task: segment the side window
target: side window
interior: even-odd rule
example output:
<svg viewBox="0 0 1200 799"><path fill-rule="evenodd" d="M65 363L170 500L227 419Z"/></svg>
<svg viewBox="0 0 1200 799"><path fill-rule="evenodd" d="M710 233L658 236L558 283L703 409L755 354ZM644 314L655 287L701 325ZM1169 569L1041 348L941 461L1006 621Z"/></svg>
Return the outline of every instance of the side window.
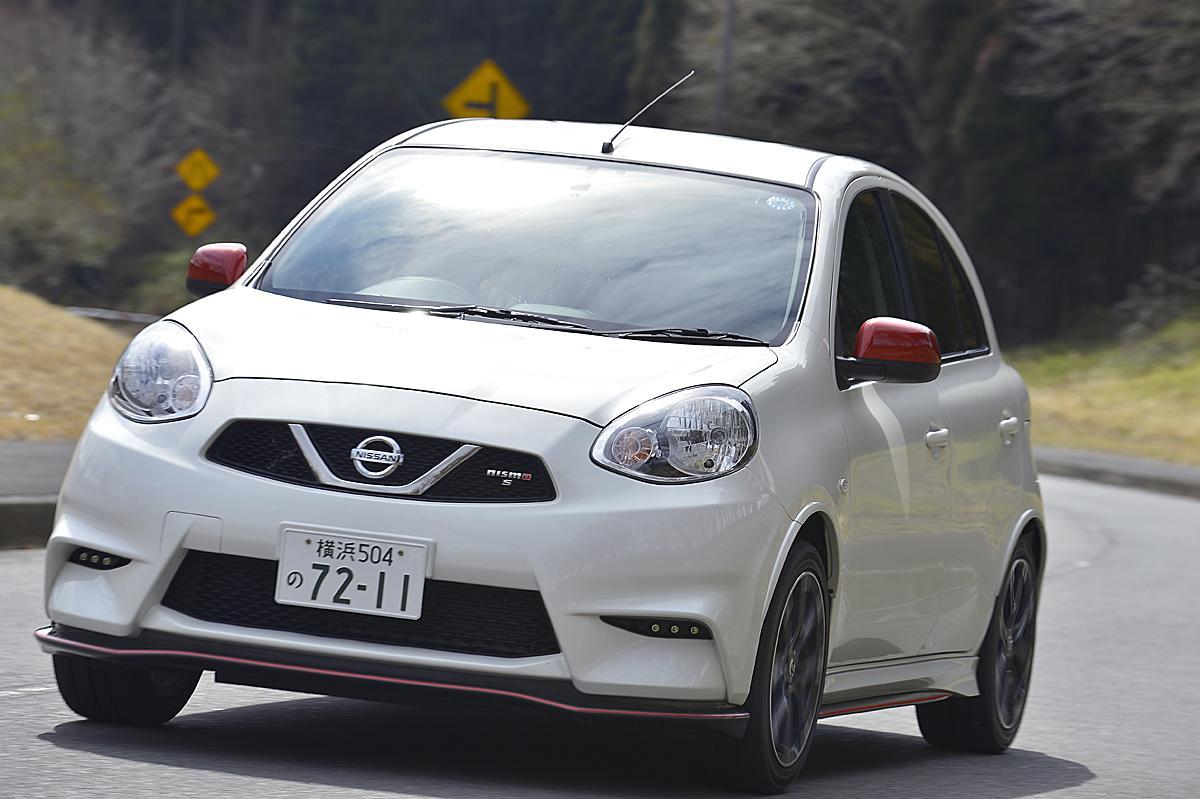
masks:
<svg viewBox="0 0 1200 799"><path fill-rule="evenodd" d="M837 294L835 353L840 356L851 356L858 329L865 320L879 316L903 317L905 313L899 276L890 247L880 199L875 192L864 192L855 198L848 214L843 239Z"/></svg>
<svg viewBox="0 0 1200 799"><path fill-rule="evenodd" d="M952 290L958 314L962 336L962 345L964 350L977 350L988 346L982 323L982 319L974 293L966 277L961 264L945 239L939 236L942 254L949 267L949 273Z"/></svg>
<svg viewBox="0 0 1200 799"><path fill-rule="evenodd" d="M900 224L902 241L911 267L916 308L916 320L932 329L936 335L943 355L965 350L959 328L957 306L947 271L941 258L937 232L933 223L918 207L900 195L892 194Z"/></svg>

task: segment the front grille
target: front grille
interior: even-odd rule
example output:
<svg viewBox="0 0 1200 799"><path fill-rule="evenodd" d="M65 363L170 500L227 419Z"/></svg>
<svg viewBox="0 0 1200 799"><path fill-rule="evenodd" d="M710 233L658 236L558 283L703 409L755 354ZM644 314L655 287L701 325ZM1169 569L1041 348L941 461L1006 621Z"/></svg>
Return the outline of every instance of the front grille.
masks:
<svg viewBox="0 0 1200 799"><path fill-rule="evenodd" d="M338 478L360 485L361 489L324 485L309 466L287 423L273 421L237 420L228 425L208 448L207 457L214 462L246 472L287 482L336 490L347 490L371 493L379 486L403 485L416 480L457 450L464 442L371 429L312 424L305 424L304 428L325 465ZM553 500L556 496L551 478L542 460L531 454L484 446L422 494L401 498L455 502L532 502ZM356 470L349 455L366 437L387 435L400 445L404 460L391 474L379 479L366 478ZM529 479L498 476L490 473L502 472L528 475Z"/></svg>
<svg viewBox="0 0 1200 799"><path fill-rule="evenodd" d="M259 421L239 421L227 427L209 448L207 456L212 461L258 475L307 484L317 484L315 478L286 423Z"/></svg>
<svg viewBox="0 0 1200 799"><path fill-rule="evenodd" d="M433 499L464 501L480 500L491 501L542 501L555 498L548 472L540 459L531 455L493 448L483 448L471 458L434 485L424 496ZM488 477L488 471L499 471L529 475L530 479Z"/></svg>
<svg viewBox="0 0 1200 799"><path fill-rule="evenodd" d="M194 618L211 622L366 642L487 656L511 658L554 654L560 650L539 591L503 588L426 579L421 619L409 620L282 604L274 602L277 561L189 550L166 593L162 605Z"/></svg>

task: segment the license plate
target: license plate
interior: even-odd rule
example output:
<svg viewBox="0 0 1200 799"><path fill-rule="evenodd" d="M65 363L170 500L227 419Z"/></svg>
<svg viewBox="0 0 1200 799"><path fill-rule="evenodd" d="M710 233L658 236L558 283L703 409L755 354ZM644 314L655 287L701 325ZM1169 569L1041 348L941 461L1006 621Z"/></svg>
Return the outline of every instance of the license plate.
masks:
<svg viewBox="0 0 1200 799"><path fill-rule="evenodd" d="M279 603L417 620L421 615L428 551L424 545L377 538L284 529L282 540L276 586L275 599Z"/></svg>

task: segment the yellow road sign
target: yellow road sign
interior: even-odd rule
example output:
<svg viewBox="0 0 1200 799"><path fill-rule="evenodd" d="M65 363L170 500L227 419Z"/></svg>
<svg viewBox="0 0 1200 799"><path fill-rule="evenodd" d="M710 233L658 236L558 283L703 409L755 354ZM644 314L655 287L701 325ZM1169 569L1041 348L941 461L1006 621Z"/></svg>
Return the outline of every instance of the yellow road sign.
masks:
<svg viewBox="0 0 1200 799"><path fill-rule="evenodd" d="M200 191L219 176L220 170L204 150L196 148L176 164L175 169L182 179L192 191Z"/></svg>
<svg viewBox="0 0 1200 799"><path fill-rule="evenodd" d="M199 194L192 194L179 203L170 213L173 218L186 235L193 237L197 235L209 226L215 220L216 215L204 199Z"/></svg>
<svg viewBox="0 0 1200 799"><path fill-rule="evenodd" d="M487 117L517 119L527 117L531 109L526 100L491 58L483 61L471 74L442 100L442 104L451 115L457 117Z"/></svg>

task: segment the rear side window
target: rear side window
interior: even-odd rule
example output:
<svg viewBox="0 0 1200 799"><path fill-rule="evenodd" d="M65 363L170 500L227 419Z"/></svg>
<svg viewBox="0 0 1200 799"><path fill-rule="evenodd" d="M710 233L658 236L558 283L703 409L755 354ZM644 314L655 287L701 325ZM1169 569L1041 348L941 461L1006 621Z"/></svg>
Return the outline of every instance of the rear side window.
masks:
<svg viewBox="0 0 1200 799"><path fill-rule="evenodd" d="M836 312L837 325L835 349L838 356L851 356L858 329L866 319L882 316L904 317L903 294L896 265L891 251L879 195L873 192L864 192L856 197L848 214L843 238Z"/></svg>
<svg viewBox="0 0 1200 799"><path fill-rule="evenodd" d="M939 237L943 256L948 268L951 286L961 331L961 346L964 351L978 350L986 347L987 343L983 328L981 315L972 289L967 279L961 264L944 238Z"/></svg>
<svg viewBox="0 0 1200 799"><path fill-rule="evenodd" d="M943 355L963 351L962 338L959 328L956 304L948 274L942 259L936 230L931 220L918 208L900 195L892 194L899 220L902 240L912 274L917 321L931 328L936 335Z"/></svg>

